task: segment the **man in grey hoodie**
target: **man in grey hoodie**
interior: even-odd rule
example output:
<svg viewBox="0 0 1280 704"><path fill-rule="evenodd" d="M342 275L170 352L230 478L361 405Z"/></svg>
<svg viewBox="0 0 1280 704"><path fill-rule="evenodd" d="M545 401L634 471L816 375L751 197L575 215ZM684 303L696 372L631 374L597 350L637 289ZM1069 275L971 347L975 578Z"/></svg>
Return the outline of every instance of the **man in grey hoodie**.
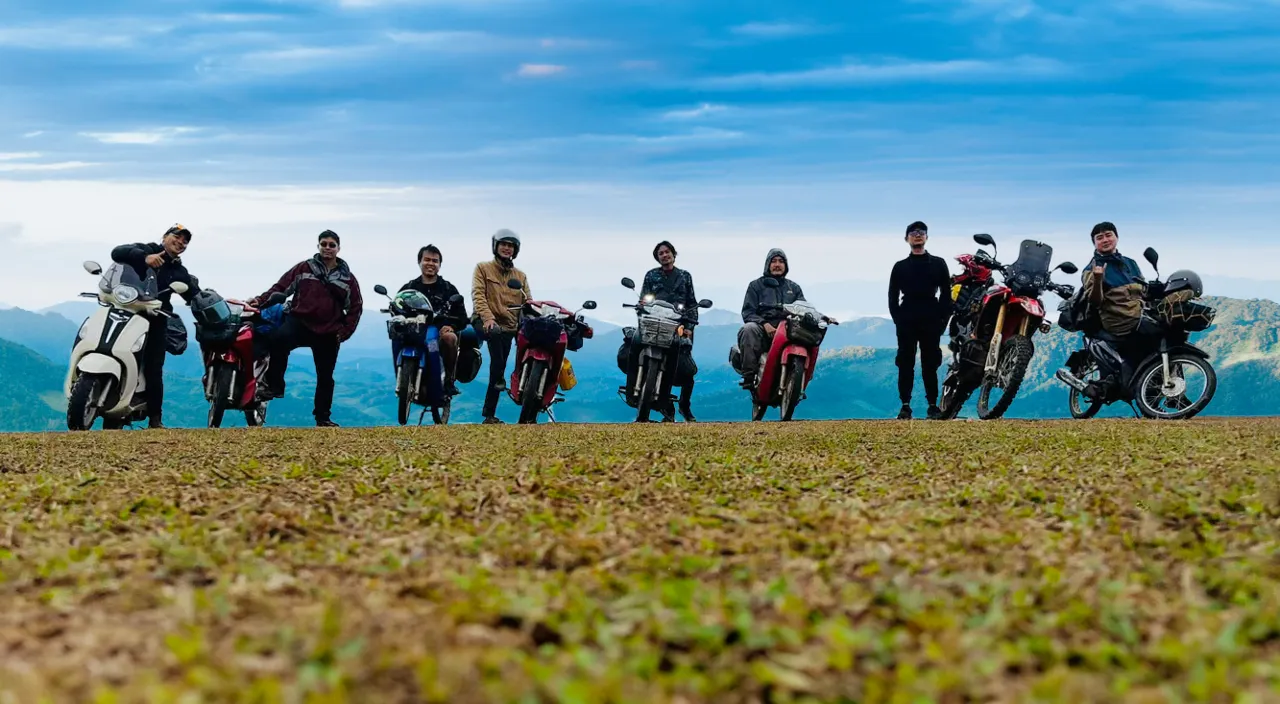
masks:
<svg viewBox="0 0 1280 704"><path fill-rule="evenodd" d="M744 299L742 315L745 324L738 333L738 346L742 354L739 372L744 376L743 386L749 388L753 386L758 372L757 365L759 357L770 344L778 323L787 316L780 306L805 299L800 285L785 277L789 271L788 260L783 250L775 248L768 251L763 276L749 284Z"/></svg>

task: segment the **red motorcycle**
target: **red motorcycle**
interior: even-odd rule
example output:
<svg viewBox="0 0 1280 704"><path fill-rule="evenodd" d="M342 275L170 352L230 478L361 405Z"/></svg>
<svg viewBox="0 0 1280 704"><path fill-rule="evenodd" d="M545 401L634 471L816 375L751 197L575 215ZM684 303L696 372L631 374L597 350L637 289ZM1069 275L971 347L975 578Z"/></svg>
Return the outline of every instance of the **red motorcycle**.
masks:
<svg viewBox="0 0 1280 704"><path fill-rule="evenodd" d="M823 315L806 300L778 306L786 315L778 322L769 349L757 360L751 360L757 367L756 383L747 389L751 396L753 421L761 421L769 407L780 407L780 421L790 421L814 373L821 343L824 338L828 325L839 325L837 321ZM731 363L736 369L742 361L740 349L735 345L731 351Z"/></svg>
<svg viewBox="0 0 1280 704"><path fill-rule="evenodd" d="M593 337L593 331L579 312L575 313L554 302L528 300L523 305L509 308L521 314L516 341L515 362L508 387L509 397L521 407L519 424L536 424L538 413L545 412L555 422L552 406L565 400L559 390L563 384L567 391L576 383L571 374L571 366L564 357L566 349L574 352L582 347L584 339ZM518 279L508 280L508 286L517 290L524 289ZM588 300L582 305L585 310L596 309L596 302ZM562 377L562 370L568 372L567 377Z"/></svg>
<svg viewBox="0 0 1280 704"><path fill-rule="evenodd" d="M254 347L262 345L256 339L259 334L279 326L282 313L280 306L287 296L275 293L260 310L236 302L225 300L207 288L202 294L204 300L193 301L193 314L196 319L196 337L201 347L205 370L203 381L205 396L209 403L208 428L220 428L227 410L243 411L248 426L265 425L268 401L264 379L271 360L268 354L260 354Z"/></svg>
<svg viewBox="0 0 1280 704"><path fill-rule="evenodd" d="M1018 259L1011 265L1005 266L984 251L957 257L966 270L953 278L953 297L955 308L950 325L953 358L943 383L941 409L943 419L954 419L974 390L979 390L977 413L982 420L999 418L1007 411L1018 391L1034 354L1033 336L1036 331L1047 332L1052 328L1044 319L1045 309L1039 298L1044 291L1052 291L1067 299L1075 292L1073 286L1055 284L1050 279L1051 271L1060 270L1068 274L1077 273L1077 267L1068 260L1050 269L1052 246L1029 239L1022 242ZM995 240L988 234L976 234L973 239L979 244L995 247ZM1004 284L993 283L992 272L1001 272ZM1000 398L992 403L992 393L1001 390Z"/></svg>

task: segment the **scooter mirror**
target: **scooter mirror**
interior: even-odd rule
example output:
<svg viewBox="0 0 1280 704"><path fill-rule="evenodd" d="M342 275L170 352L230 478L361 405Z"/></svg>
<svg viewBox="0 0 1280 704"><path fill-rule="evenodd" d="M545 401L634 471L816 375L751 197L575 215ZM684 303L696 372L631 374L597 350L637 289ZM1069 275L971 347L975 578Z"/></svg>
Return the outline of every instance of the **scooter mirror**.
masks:
<svg viewBox="0 0 1280 704"><path fill-rule="evenodd" d="M1077 266L1073 262L1067 261L1062 263L1057 267L1067 274L1074 274L1078 272Z"/></svg>
<svg viewBox="0 0 1280 704"><path fill-rule="evenodd" d="M388 291L385 286L379 284L374 286L374 292L380 295L386 296L388 295Z"/></svg>
<svg viewBox="0 0 1280 704"><path fill-rule="evenodd" d="M523 290L523 286L520 281L520 280L512 278L507 281L507 286L512 289L517 290Z"/></svg>
<svg viewBox="0 0 1280 704"><path fill-rule="evenodd" d="M985 233L980 233L973 236L974 241L981 245L994 246L995 244L994 238L990 235Z"/></svg>
<svg viewBox="0 0 1280 704"><path fill-rule="evenodd" d="M633 280L628 277L624 277L621 281L621 285L626 288L633 290L635 289L635 284Z"/></svg>
<svg viewBox="0 0 1280 704"><path fill-rule="evenodd" d="M1150 247L1149 247L1144 250L1144 258L1154 267L1158 267L1158 255L1157 251Z"/></svg>
<svg viewBox="0 0 1280 704"><path fill-rule="evenodd" d="M582 308L588 310L594 310L597 306L596 302L592 300L588 300L583 303Z"/></svg>
<svg viewBox="0 0 1280 704"><path fill-rule="evenodd" d="M169 287L172 291L181 295L187 292L190 288L183 282L175 281Z"/></svg>
<svg viewBox="0 0 1280 704"><path fill-rule="evenodd" d="M713 306L713 302L709 299L703 299L698 302L698 306L701 308L710 308Z"/></svg>
<svg viewBox="0 0 1280 704"><path fill-rule="evenodd" d="M83 262L83 266L86 272L92 275L101 275L102 269L98 263L90 260Z"/></svg>

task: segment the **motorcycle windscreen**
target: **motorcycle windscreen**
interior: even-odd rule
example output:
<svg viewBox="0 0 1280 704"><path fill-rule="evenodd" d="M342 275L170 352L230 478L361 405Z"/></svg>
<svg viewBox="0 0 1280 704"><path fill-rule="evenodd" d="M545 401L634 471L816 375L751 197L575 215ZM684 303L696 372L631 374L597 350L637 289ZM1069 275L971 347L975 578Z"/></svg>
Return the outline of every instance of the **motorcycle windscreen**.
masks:
<svg viewBox="0 0 1280 704"><path fill-rule="evenodd" d="M1049 274L1053 249L1050 245L1028 239L1021 243L1018 257L1011 267L1011 273L1024 273L1029 275L1044 274Z"/></svg>
<svg viewBox="0 0 1280 704"><path fill-rule="evenodd" d="M99 290L104 293L110 293L116 286L123 285L131 286L139 291L139 300L154 300L158 293L158 282L154 270L148 267L145 278L139 277L133 266L117 262L113 262L102 274L99 284Z"/></svg>

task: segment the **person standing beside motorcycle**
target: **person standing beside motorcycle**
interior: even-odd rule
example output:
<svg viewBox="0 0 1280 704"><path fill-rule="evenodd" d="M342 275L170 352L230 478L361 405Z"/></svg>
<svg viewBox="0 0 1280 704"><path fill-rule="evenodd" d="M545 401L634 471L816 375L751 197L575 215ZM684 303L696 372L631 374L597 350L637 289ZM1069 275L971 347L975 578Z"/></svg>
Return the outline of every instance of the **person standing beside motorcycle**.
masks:
<svg viewBox="0 0 1280 704"><path fill-rule="evenodd" d="M500 394L506 389L505 371L512 344L518 331L519 312L509 308L523 305L531 296L526 274L513 265L520 249L520 238L509 229L499 229L491 238L492 260L478 263L474 270L472 285L473 311L473 325L486 344L489 354L489 383L482 411L484 424L499 424L503 422L495 416ZM507 285L510 279L520 280L521 290L512 289Z"/></svg>
<svg viewBox="0 0 1280 704"><path fill-rule="evenodd" d="M677 252L670 242L662 241L653 249L653 256L660 266L652 269L645 274L640 293L641 297L652 295L655 299L683 307L681 312L685 319L685 325L692 343L694 329L698 323L698 303L691 274L685 270L675 267ZM697 422L691 410L691 400L694 384L693 374L677 373L675 377L687 383L682 384L679 400L679 409L686 422ZM696 369L692 361L691 345L682 348L681 358L677 360L678 370L692 372ZM638 346L632 345L633 355L638 351ZM632 367L636 366L634 358Z"/></svg>
<svg viewBox="0 0 1280 704"><path fill-rule="evenodd" d="M891 272L888 290L888 305L891 318L895 324L898 343L896 362L898 369L898 389L901 406L897 419L912 418L910 402L914 381L916 349L920 350L921 373L928 405L927 418L934 419L942 417L938 404L938 370L942 362L940 340L951 313L950 287L951 277L946 261L925 251L929 231L925 223L917 221L907 227L905 238L911 250L908 257L895 263Z"/></svg>
<svg viewBox="0 0 1280 704"><path fill-rule="evenodd" d="M435 322L439 330L438 344L445 369L445 389L447 394L456 394L455 375L459 350L459 337L467 334L468 320L464 302L451 303L450 299L455 295L460 295L456 287L438 275L442 264L442 251L430 244L418 250L418 259L421 275L403 285L398 291L414 290L425 295L436 313Z"/></svg>
<svg viewBox="0 0 1280 704"><path fill-rule="evenodd" d="M192 236L190 231L181 224L175 224L164 233L160 243L140 243L120 245L112 250L111 257L114 262L130 266L140 279L146 279L149 270L154 270L158 291L165 291L173 282L183 282L189 289L181 295L188 303L200 292L196 279L190 275L180 258L189 245ZM168 318L160 315L151 318L143 355L146 402L149 416L148 428L163 429L162 410L164 392L163 377L167 338ZM160 293L161 310L173 314L172 291Z"/></svg>
<svg viewBox="0 0 1280 704"><path fill-rule="evenodd" d="M330 229L318 235L317 255L290 268L269 290L247 302L255 308L275 293L280 292L293 297L286 305L284 323L272 333L270 344L271 358L266 380L271 396L282 397L285 386L284 378L290 352L298 347L307 347L312 351L317 379L313 413L318 427L337 427L331 416L334 388L333 375L341 344L354 335L363 311L363 302L359 286L347 263L339 257L340 237Z"/></svg>
<svg viewBox="0 0 1280 704"><path fill-rule="evenodd" d="M742 308L742 316L745 324L738 332L738 347L741 353L741 363L745 369L738 370L743 377L742 387L751 388L755 383L759 357L769 347L778 323L787 316L781 306L805 299L803 292L799 285L785 276L789 273L789 262L783 250L775 248L768 251L763 275L748 285Z"/></svg>

